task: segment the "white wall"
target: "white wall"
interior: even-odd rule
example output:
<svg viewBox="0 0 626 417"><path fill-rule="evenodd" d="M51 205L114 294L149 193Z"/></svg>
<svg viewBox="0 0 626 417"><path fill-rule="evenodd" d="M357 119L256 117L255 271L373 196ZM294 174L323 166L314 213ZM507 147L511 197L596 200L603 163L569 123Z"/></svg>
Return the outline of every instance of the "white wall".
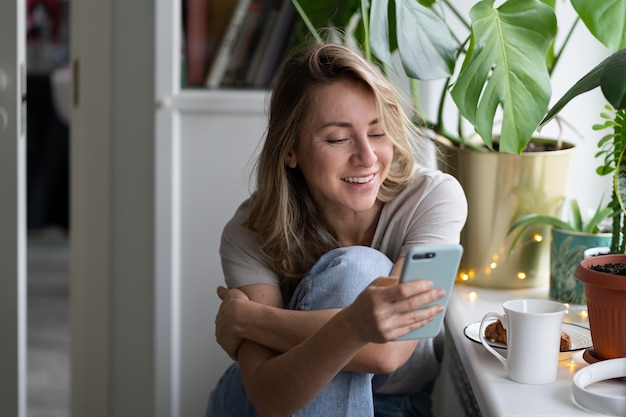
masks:
<svg viewBox="0 0 626 417"><path fill-rule="evenodd" d="M605 203L609 201L611 190L612 176L600 177L595 173L596 167L600 165L600 161L594 157L599 139L607 133L606 131L592 131L592 125L604 122L599 116L607 103L599 88L578 97L569 103L561 113L562 118L574 127L578 134L565 126L563 135L567 140L575 143L577 148L573 158L569 174L567 193L567 197L579 199L581 210L594 210L602 198ZM580 22L577 26L569 46L565 51L561 61L556 68L553 77L553 97L550 104L555 103L575 82L590 70L609 54L607 49L589 33L586 27ZM562 12L559 17L571 18L574 14L569 2L556 2ZM542 132L556 137L558 133L558 125L553 120Z"/></svg>

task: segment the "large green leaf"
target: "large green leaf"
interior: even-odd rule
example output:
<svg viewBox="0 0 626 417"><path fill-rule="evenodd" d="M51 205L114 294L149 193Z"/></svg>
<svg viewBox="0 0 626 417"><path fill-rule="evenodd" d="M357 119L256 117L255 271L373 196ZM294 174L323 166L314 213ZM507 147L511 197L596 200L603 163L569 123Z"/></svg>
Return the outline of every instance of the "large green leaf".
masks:
<svg viewBox="0 0 626 417"><path fill-rule="evenodd" d="M393 69L392 54L395 47L391 45L390 35L390 31L389 27L394 25L389 23L389 0L373 0L371 4L370 21L370 44L373 54L382 62L389 67Z"/></svg>
<svg viewBox="0 0 626 417"><path fill-rule="evenodd" d="M585 24L592 35L610 49L611 53L626 47L626 0L570 0L577 13Z"/></svg>
<svg viewBox="0 0 626 417"><path fill-rule="evenodd" d="M615 53L607 59L606 63L600 75L600 86L604 96L615 109L622 109L626 108L626 48Z"/></svg>
<svg viewBox="0 0 626 417"><path fill-rule="evenodd" d="M600 86L605 97L615 109L622 109L626 108L626 48L616 52L601 62L586 74L571 87L554 105L550 110L541 123L541 125L544 125L560 112L564 106L577 96Z"/></svg>
<svg viewBox="0 0 626 417"><path fill-rule="evenodd" d="M432 10L413 0L391 0L393 4L389 4L389 0L372 0L370 18L370 41L373 54L388 66L393 67L391 56L395 49L394 39L397 39L397 45L405 73L410 77L422 80L430 80L450 77L454 67L458 46L444 20ZM389 12L395 8L396 16L390 16Z"/></svg>
<svg viewBox="0 0 626 417"><path fill-rule="evenodd" d="M499 151L520 154L545 114L551 94L550 80L546 65L546 56L556 33L556 17L552 8L537 0L510 0L494 10L493 0L482 0L471 9L472 31L470 46L458 78L451 92L453 98L462 115L472 123L483 140L489 147L492 143L494 116L499 107L502 111L502 123Z"/></svg>

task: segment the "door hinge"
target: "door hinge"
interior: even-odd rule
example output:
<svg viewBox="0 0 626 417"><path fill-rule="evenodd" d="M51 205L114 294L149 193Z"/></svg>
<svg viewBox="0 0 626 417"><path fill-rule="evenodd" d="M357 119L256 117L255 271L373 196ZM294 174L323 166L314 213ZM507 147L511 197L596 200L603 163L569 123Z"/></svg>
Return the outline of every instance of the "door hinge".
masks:
<svg viewBox="0 0 626 417"><path fill-rule="evenodd" d="M79 81L80 77L79 68L80 67L78 58L73 60L72 67L72 94L73 108L77 108L79 104Z"/></svg>
<svg viewBox="0 0 626 417"><path fill-rule="evenodd" d="M26 66L23 61L20 65L20 80L19 91L21 104L20 125L20 136L24 136L26 134L27 102L27 81Z"/></svg>

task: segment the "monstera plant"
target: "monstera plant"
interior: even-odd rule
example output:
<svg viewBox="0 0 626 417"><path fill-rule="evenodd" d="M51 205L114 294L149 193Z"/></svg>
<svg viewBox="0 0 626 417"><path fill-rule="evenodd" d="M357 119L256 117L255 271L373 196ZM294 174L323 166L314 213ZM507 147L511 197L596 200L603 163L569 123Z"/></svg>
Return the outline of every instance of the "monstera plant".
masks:
<svg viewBox="0 0 626 417"><path fill-rule="evenodd" d="M444 102L451 96L460 114L470 122L488 149L494 150L494 122L497 112L501 112L501 124L498 151L519 154L524 150L544 116L551 97L551 75L576 26L582 20L590 32L611 50L626 46L625 30L626 0L570 0L577 14L571 26L559 25L555 12L557 0L502 0L497 7L494 0L476 1L465 16L461 11L459 1L443 0L349 0L341 2L317 0L292 0L314 32L323 27L338 27L345 31L349 30L368 58L381 62L389 69L394 68L393 54L397 51L403 70L416 87L415 80L446 80L439 102L439 110L436 120L425 122L437 132L459 144L471 145L466 139L474 133L452 132L447 128L443 115ZM557 27L565 33L560 44L556 44ZM356 15L359 23L353 25Z"/></svg>

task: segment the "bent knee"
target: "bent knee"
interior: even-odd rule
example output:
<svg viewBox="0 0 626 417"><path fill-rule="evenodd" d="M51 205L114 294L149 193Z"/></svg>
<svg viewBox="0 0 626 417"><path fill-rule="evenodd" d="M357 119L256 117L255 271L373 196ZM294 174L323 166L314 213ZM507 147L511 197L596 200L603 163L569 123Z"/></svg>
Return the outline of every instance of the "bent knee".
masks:
<svg viewBox="0 0 626 417"><path fill-rule="evenodd" d="M296 293L299 300L294 308L305 310L332 308L342 308L352 303L357 296L375 279L381 276L388 276L394 264L381 252L368 247L357 246L334 249L323 256L299 285Z"/></svg>

